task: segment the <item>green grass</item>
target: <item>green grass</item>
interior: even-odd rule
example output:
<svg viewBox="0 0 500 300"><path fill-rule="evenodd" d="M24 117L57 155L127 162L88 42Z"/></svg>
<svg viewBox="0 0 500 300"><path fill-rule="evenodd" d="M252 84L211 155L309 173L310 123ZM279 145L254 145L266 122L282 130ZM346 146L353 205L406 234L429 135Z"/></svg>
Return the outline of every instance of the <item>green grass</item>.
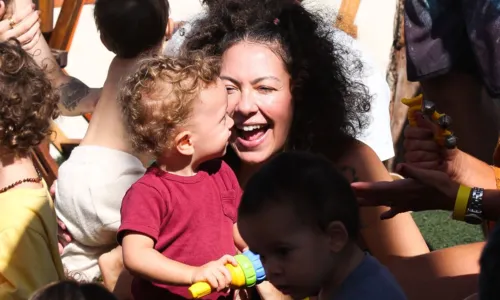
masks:
<svg viewBox="0 0 500 300"><path fill-rule="evenodd" d="M428 211L426 212L420 212L412 214L415 221L419 227L425 239L435 250L457 245L477 242L485 240L480 226L476 225L470 225L463 222L456 221L451 219L451 212L437 211Z"/></svg>

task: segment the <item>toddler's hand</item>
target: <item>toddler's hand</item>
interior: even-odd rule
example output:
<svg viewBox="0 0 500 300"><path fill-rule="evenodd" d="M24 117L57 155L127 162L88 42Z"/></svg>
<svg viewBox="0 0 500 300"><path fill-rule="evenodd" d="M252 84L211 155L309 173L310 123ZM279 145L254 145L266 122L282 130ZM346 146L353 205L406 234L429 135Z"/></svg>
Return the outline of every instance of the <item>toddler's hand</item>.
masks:
<svg viewBox="0 0 500 300"><path fill-rule="evenodd" d="M231 282L231 276L228 269L224 266L229 263L235 266L238 266L237 262L234 257L229 255L225 255L218 260L210 262L202 266L195 269L191 277L191 283L201 282L205 282L209 283L212 288L218 291L228 288Z"/></svg>

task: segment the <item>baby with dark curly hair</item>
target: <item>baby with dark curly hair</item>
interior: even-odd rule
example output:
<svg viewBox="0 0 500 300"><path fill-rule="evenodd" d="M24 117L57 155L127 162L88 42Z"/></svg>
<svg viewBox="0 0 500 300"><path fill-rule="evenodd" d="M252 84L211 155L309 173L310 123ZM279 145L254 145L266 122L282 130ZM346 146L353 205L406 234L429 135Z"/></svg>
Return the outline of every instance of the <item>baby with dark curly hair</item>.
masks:
<svg viewBox="0 0 500 300"><path fill-rule="evenodd" d="M234 121L227 115L228 99L224 85L219 77L219 64L217 59L207 58L196 53L184 58L154 58L143 60L136 73L127 79L119 97L128 133L135 151L154 155L156 160L143 177L133 184L124 197L121 210L121 225L118 231L118 241L122 245L124 266L136 276L132 284L132 293L135 300L158 299L180 299L189 298L188 286L196 282L208 282L216 292L203 299L225 299L230 296L226 290L231 280L229 271L223 266L228 263L237 265L234 257L237 247L241 250L247 246L237 245L236 213L241 193L235 174L227 164L218 158L224 156Z"/></svg>
<svg viewBox="0 0 500 300"><path fill-rule="evenodd" d="M51 282L63 279L65 276L57 245L57 224L52 200L47 187L35 168L30 155L32 149L38 145L50 134L50 120L58 115L57 105L59 98L52 88L44 73L16 40L0 43L0 299L27 299L34 291Z"/></svg>

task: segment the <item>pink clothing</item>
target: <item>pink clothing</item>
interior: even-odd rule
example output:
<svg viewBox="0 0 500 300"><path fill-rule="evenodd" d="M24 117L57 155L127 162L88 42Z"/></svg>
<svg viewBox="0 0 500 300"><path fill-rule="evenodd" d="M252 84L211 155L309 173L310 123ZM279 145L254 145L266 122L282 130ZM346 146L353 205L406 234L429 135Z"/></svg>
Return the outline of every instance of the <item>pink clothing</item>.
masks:
<svg viewBox="0 0 500 300"><path fill-rule="evenodd" d="M233 236L233 226L237 218L237 210L241 195L241 190L234 173L226 163L220 160L214 160L204 164L196 175L189 177L184 177L164 172L154 165L148 169L145 175L132 185L123 199L121 211L121 225L118 232L118 239L121 244L124 231L132 231L149 236L155 241L155 249L167 257L176 261L193 266L200 266L228 254L232 255L236 254ZM136 277L132 285L132 292L135 300L150 299L178 299L189 298L189 294L186 286L172 286L155 283ZM203 299L218 299L228 294L214 293Z"/></svg>

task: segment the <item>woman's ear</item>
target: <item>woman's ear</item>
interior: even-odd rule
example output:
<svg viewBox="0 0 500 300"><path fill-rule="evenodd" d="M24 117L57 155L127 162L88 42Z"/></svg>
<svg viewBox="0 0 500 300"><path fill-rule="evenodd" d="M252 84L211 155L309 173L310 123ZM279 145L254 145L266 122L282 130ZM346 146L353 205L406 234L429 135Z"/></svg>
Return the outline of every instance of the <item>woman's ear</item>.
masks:
<svg viewBox="0 0 500 300"><path fill-rule="evenodd" d="M3 20L6 13L6 6L4 1L0 1L0 20Z"/></svg>
<svg viewBox="0 0 500 300"><path fill-rule="evenodd" d="M175 24L173 20L170 18L169 17L167 24L166 33L165 31L165 36L166 40L167 40L171 39L174 33Z"/></svg>

